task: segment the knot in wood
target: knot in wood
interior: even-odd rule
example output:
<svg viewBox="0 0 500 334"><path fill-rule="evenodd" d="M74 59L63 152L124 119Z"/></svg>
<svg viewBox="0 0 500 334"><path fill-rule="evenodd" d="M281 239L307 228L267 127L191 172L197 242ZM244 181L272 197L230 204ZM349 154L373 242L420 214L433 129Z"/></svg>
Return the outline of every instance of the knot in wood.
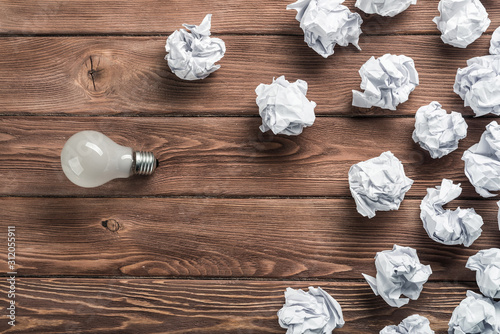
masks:
<svg viewBox="0 0 500 334"><path fill-rule="evenodd" d="M113 74L113 64L111 59L103 55L94 54L86 56L79 77L80 85L84 88L88 95L95 97L98 96L106 96L111 90L110 88L113 81L117 79Z"/></svg>
<svg viewBox="0 0 500 334"><path fill-rule="evenodd" d="M102 226L112 232L117 232L120 228L120 224L114 219L107 219L109 220L104 220L101 222Z"/></svg>

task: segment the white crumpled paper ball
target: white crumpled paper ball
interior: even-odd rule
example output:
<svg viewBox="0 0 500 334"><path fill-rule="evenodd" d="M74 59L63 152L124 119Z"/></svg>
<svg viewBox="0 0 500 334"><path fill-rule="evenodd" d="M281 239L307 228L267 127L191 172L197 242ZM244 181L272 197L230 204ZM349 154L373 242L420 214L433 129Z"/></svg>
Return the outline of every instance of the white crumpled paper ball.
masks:
<svg viewBox="0 0 500 334"><path fill-rule="evenodd" d="M500 191L500 126L496 121L492 121L486 126L486 130L482 135L479 142L464 152L462 159L465 163L464 171L470 182L474 186L477 193L483 197L493 197L497 194L493 194L489 191Z"/></svg>
<svg viewBox="0 0 500 334"><path fill-rule="evenodd" d="M392 17L402 12L407 9L411 5L415 5L417 2L417 0L356 0L355 6L360 9L364 12L370 14L377 14L383 16L387 16Z"/></svg>
<svg viewBox="0 0 500 334"><path fill-rule="evenodd" d="M436 23L437 27L442 33L441 38L444 43L461 48L465 48L470 44L480 37L482 33L486 31L491 22L485 9L480 0L440 0L438 7L440 16L434 18L432 22Z"/></svg>
<svg viewBox="0 0 500 334"><path fill-rule="evenodd" d="M436 333L430 328L430 323L428 319L424 317L417 314L414 314L402 320L402 321L398 326L394 325L387 326L378 333L380 334L432 334Z"/></svg>
<svg viewBox="0 0 500 334"><path fill-rule="evenodd" d="M500 27L499 27L497 28L496 28L491 37L490 44L489 53L492 55L499 55L500 53Z"/></svg>
<svg viewBox="0 0 500 334"><path fill-rule="evenodd" d="M464 106L470 106L474 112L476 116L482 116L489 113L500 115L500 55L489 55L472 58L467 61L467 67L458 69L457 72L454 87L454 92L460 96L464 101Z"/></svg>
<svg viewBox="0 0 500 334"><path fill-rule="evenodd" d="M442 244L451 245L463 244L465 247L469 247L481 234L482 230L483 220L481 216L476 213L474 209L461 209L459 206L456 210L444 209L442 207L459 196L462 190L459 184L453 184L453 180L443 179L441 185L434 188L427 188L427 194L422 201L420 206L421 210L420 217L423 223L424 228L431 239Z"/></svg>
<svg viewBox="0 0 500 334"><path fill-rule="evenodd" d="M467 296L455 309L449 322L448 334L467 334L471 333L492 334L496 334L500 333L500 302L496 302L472 291L467 291Z"/></svg>
<svg viewBox="0 0 500 334"><path fill-rule="evenodd" d="M429 277L432 273L431 267L420 263L416 250L412 248L394 245L392 250L388 250L376 253L375 262L377 271L376 278L365 274L362 274L376 295L380 295L391 307L400 307L409 303L409 299L417 300L423 288L423 284L426 283ZM409 298L401 298L402 294Z"/></svg>
<svg viewBox="0 0 500 334"><path fill-rule="evenodd" d="M329 1L317 0L300 0L287 6L287 9L294 9L297 11L296 20L300 22L300 26L304 32L304 39L308 46L325 58L333 54L335 45L347 46L350 43L360 50L358 43L360 34L362 33L361 28L362 20L360 14L351 12L346 6L340 4L345 0L333 0Z"/></svg>
<svg viewBox="0 0 500 334"><path fill-rule="evenodd" d="M374 106L386 109L395 110L398 105L408 100L410 94L419 83L419 78L413 60L409 56L386 54L378 58L372 57L360 68L359 73L362 79L360 87L364 92L353 90L353 98L352 105L357 107L370 108Z"/></svg>
<svg viewBox="0 0 500 334"><path fill-rule="evenodd" d="M165 57L172 72L178 77L185 80L191 80L204 79L211 73L220 68L220 65L215 65L224 55L226 49L225 44L220 38L210 38L211 16L213 15L208 13L199 26L195 25L182 24L185 28L191 31L190 33L183 29L177 30L167 38L165 49L168 54Z"/></svg>
<svg viewBox="0 0 500 334"><path fill-rule="evenodd" d="M326 292L319 287L317 288L309 287L309 291L305 292L300 289L296 290L291 288L287 288L285 294L286 301L282 308L278 312L279 323L281 327L287 329L287 334L331 334L334 329L343 327L344 321L340 304Z"/></svg>
<svg viewBox="0 0 500 334"><path fill-rule="evenodd" d="M492 248L488 249L480 250L476 255L470 256L465 267L476 272L476 280L479 288L483 295L487 297L498 299L500 298L500 248Z"/></svg>
<svg viewBox="0 0 500 334"><path fill-rule="evenodd" d="M369 218L375 217L375 211L384 211L397 210L403 200L406 193L414 182L405 175L402 163L389 150L377 157L352 165L348 173L349 185L351 193L356 203L357 211L362 215Z"/></svg>
<svg viewBox="0 0 500 334"><path fill-rule="evenodd" d="M438 102L434 101L428 105L420 107L416 113L415 118L415 129L412 136L414 142L419 144L421 147L429 152L432 158L440 158L448 154L457 149L459 140L466 138L468 125L461 114L453 111L448 115Z"/></svg>
<svg viewBox="0 0 500 334"><path fill-rule="evenodd" d="M300 79L293 83L286 80L284 76L280 76L279 78L273 79L273 83L269 85L265 84L258 85L255 91L257 95L256 102L259 107L259 113L262 118L262 124L259 129L263 132L270 130L275 134L298 135L303 132L303 128L313 125L315 118L314 110L316 103L306 98L307 88L307 83Z"/></svg>

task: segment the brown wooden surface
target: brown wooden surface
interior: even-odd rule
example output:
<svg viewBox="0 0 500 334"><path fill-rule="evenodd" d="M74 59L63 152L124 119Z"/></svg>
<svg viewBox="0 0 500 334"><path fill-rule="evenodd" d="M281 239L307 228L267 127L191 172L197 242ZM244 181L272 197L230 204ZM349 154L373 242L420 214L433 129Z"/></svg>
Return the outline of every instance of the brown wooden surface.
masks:
<svg viewBox="0 0 500 334"><path fill-rule="evenodd" d="M487 33L466 49L457 49L443 44L432 18L437 15L438 0L422 0L394 18L363 14L361 49L336 47L334 55L325 60L305 45L294 11L284 10L289 1L187 1L0 0L0 249L0 277L8 277L6 227L16 225L17 269L16 300L16 327L9 328L6 316L7 292L0 293L0 333L176 333L286 333L279 327L276 314L283 304L285 287L321 286L341 303L347 324L333 333L374 333L415 313L428 317L436 333L445 334L451 314L469 289L478 291L473 272L464 267L467 259L481 249L500 246L496 198L481 199L466 179L461 158L463 151L478 141L485 126L496 117L475 118L452 89L457 69L465 66L468 58L487 54L491 33L500 23L500 3L490 0L483 1L492 21ZM103 132L119 144L156 153L161 165L152 177L116 180L96 189L82 189L70 183L61 171L59 154L65 141L75 132L90 129ZM398 211L380 212L372 220L359 216L349 192L347 174L351 165L390 150L402 161L407 175L415 181ZM428 237L419 218L419 206L427 188L439 185L443 177L462 183L463 195L447 207L473 207L484 219L483 234L470 248L437 244ZM387 53L404 54L414 59L421 83L397 111L353 108L351 90L360 88L359 67L369 58ZM255 87L280 75L309 82L308 98L317 103L315 124L298 137L277 136L257 130L261 122L255 102ZM171 73L164 58L165 38L184 23L199 24L206 13L213 13L212 32L226 42L227 52L218 71L201 81L184 82ZM422 263L431 265L433 272L419 299L399 309L390 307L370 290L360 273L375 274L374 257L377 252L391 248L394 243L416 248ZM435 99L446 109L463 113L469 126L468 137L460 142L458 150L436 161L411 140L415 110ZM355 0L344 2L353 11Z"/></svg>
<svg viewBox="0 0 500 334"><path fill-rule="evenodd" d="M377 333L382 328L417 312L430 320L436 333L446 333L448 321L454 308L465 296L467 289L478 290L473 284L450 282L426 284L419 299L400 309L388 307L380 297L376 297L368 286L362 282L295 281L189 280L140 279L39 279L25 278L20 280L19 287L24 292L19 297L20 306L19 311L27 316L10 333L22 334L34 332L67 333L208 333L283 333L287 331L280 328L276 319L276 312L283 306L284 300L283 294L286 287L305 289L312 285L320 285L341 304L346 322L345 326L333 333ZM0 323L0 329L6 328L5 323Z"/></svg>
<svg viewBox="0 0 500 334"><path fill-rule="evenodd" d="M500 241L496 219L498 208L495 201L452 201L448 207L474 207L484 220L482 236L469 248L442 245L430 239L422 226L419 207L420 200L405 200L399 211L378 213L371 221L358 215L353 199L237 199L75 198L0 198L4 219L17 226L22 226L23 222L38 222L24 227L18 235L20 271L29 276L58 274L63 275L198 277L302 279L362 279L361 273L375 274L374 257L379 250L391 249L394 244L416 248L421 262L432 266L433 273L429 280L448 280L475 281L475 273L465 268L468 257L491 245L498 245ZM0 271L7 271L6 254L1 254ZM47 246L57 239L57 252Z"/></svg>
<svg viewBox="0 0 500 334"><path fill-rule="evenodd" d="M491 118L468 119L468 136L460 142L459 149L440 159L432 159L429 154L412 141L411 136L414 129L414 118L352 118L318 117L313 125L297 137L275 136L270 133L262 134L258 128L261 123L260 117L104 117L89 118L57 117L6 117L0 120L1 143L5 148L0 151L0 172L6 180L0 184L0 195L37 196L220 196L294 196L318 196L341 197L350 196L347 177L349 169L355 163L369 159L390 150L403 162L406 174L415 181L407 196L423 199L427 188L439 185L444 177L463 184L463 197L479 198L463 172L462 153L477 142ZM138 177L122 180L116 180L101 187L90 189L81 188L72 184L61 171L59 154L64 142L75 132L90 129L101 131L122 145L133 146L137 150L154 151L160 161L159 169L149 178Z"/></svg>
<svg viewBox="0 0 500 334"><path fill-rule="evenodd" d="M169 34L173 31L180 28L183 23L199 24L207 13L213 13L212 26L212 33L258 34L292 34L302 36L302 31L295 19L296 11L286 10L286 6L294 1L275 0L247 1L242 0L226 1L215 1L193 0L188 3L184 0L161 1L157 0L127 1L105 0L96 1L86 0L30 0L29 2L20 0L0 0L0 33L9 34L158 34ZM404 12L392 18L365 14L354 6L356 0L347 0L343 3L351 10L360 13L364 21L363 34L440 34L432 20L438 13L438 0L418 0L417 5L412 5ZM494 0L483 1L492 23L487 31L492 32L500 23L500 10Z"/></svg>
<svg viewBox="0 0 500 334"><path fill-rule="evenodd" d="M221 35L227 46L227 53L220 62L222 68L202 81L183 81L172 74L163 58L165 54L165 37L121 37L117 36L53 37L7 37L0 40L0 114L61 115L172 115L258 115L255 90L259 83L272 83L272 78L282 75L293 81L301 79L309 83L307 97L318 103L315 112L319 115L365 116L370 115L412 115L421 106L437 99L445 109L459 111L473 116L471 109L463 107L463 102L453 90L457 68L465 67L469 58L488 54L490 35L484 35L465 50L444 45L438 35L398 36L392 39L385 36L365 36L360 39L361 52L352 46L337 49L332 57L324 59L307 46L302 36L234 35ZM358 70L372 55L377 57L387 53L402 54L413 58L420 78L420 84L411 94L408 102L400 105L396 111L352 107L352 90L359 90L361 81Z"/></svg>

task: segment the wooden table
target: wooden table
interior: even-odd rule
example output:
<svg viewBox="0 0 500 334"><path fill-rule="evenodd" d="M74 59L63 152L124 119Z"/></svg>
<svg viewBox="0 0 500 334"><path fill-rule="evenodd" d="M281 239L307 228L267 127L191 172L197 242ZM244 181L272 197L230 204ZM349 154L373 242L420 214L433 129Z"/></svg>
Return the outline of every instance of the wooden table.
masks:
<svg viewBox="0 0 500 334"><path fill-rule="evenodd" d="M378 333L382 328L415 313L428 317L436 333L446 333L448 320L468 289L478 291L474 273L464 267L467 259L481 249L499 246L496 199L481 199L465 177L461 157L464 150L476 143L492 117L472 118L473 113L452 90L456 72L469 58L487 54L492 31L500 24L500 2L483 0L492 22L487 32L465 50L443 45L432 18L437 15L437 0L422 0L394 18L365 15L359 53L353 46L336 48L334 55L325 60L306 45L294 12L285 10L288 1L118 1L0 0L0 139L1 275L7 279L7 225L16 227L16 327L8 326L5 307L10 300L3 289L0 329L10 333L286 333L278 324L276 313L284 302L284 289L320 286L337 299L343 308L346 325L334 333ZM153 176L116 180L96 189L82 189L68 182L61 170L59 157L62 146L73 133L86 129L101 131L120 144L155 152L161 164ZM373 157L390 149L403 163L407 176L416 180L398 211L380 212L371 220L359 216L349 192L347 174L350 165ZM428 188L438 185L443 177L463 184L463 195L449 206L474 207L484 219L483 235L469 248L441 245L428 238L419 216L419 205ZM315 124L298 137L277 136L257 130L261 122L255 102L254 87L283 74L290 80L303 79L309 83L308 98L318 103ZM413 58L420 76L420 85L396 111L352 108L351 90L360 88L359 68L369 57L401 53ZM171 73L164 58L165 38L184 23L199 24L206 13L213 13L212 34L224 40L228 49L218 71L201 81L184 82ZM419 299L399 309L390 307L372 292L360 273L375 274L374 257L376 252L392 248L393 244L415 247L422 263L431 265L433 272ZM437 161L411 141L416 109L437 99L445 109L464 113L470 132L456 151ZM354 11L354 0L344 2Z"/></svg>

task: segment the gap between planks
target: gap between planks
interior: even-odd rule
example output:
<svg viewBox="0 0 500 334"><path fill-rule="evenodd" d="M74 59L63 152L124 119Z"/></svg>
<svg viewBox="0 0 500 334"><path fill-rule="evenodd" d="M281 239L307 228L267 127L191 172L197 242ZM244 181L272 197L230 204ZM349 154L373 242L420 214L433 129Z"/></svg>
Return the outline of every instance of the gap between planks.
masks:
<svg viewBox="0 0 500 334"><path fill-rule="evenodd" d="M112 196L100 195L87 195L83 194L79 195L20 195L13 194L9 195L0 194L0 198L13 198L34 199L38 198L55 199L75 199L79 198L88 199L129 199L133 198L142 199L186 199L193 200L228 199L241 200L239 199L256 200L268 199L271 200L310 200L314 199L325 200L355 200L350 196L306 196L265 196L239 195L216 195L212 196L182 195L152 195L148 196L118 195ZM482 198L466 196L460 196L459 199L464 201L468 201L472 200L477 201L492 201L497 202L500 200L496 197ZM405 196L405 200L422 200L424 197L412 196Z"/></svg>
<svg viewBox="0 0 500 334"><path fill-rule="evenodd" d="M305 277L295 278L291 277L287 278L261 277L227 277L223 276L219 277L187 276L149 276L105 275L27 275L17 274L15 278L32 279L73 279L118 280L162 280L171 281L176 280L199 281L237 281L260 282L303 282L326 283L364 283L368 284L365 279L358 279L346 278L348 279L337 278L327 279L323 278ZM428 283L445 284L467 284L476 283L476 280L460 280L452 281L445 279L439 279L435 280L429 280ZM0 278L6 278L11 276L3 273L0 274Z"/></svg>

